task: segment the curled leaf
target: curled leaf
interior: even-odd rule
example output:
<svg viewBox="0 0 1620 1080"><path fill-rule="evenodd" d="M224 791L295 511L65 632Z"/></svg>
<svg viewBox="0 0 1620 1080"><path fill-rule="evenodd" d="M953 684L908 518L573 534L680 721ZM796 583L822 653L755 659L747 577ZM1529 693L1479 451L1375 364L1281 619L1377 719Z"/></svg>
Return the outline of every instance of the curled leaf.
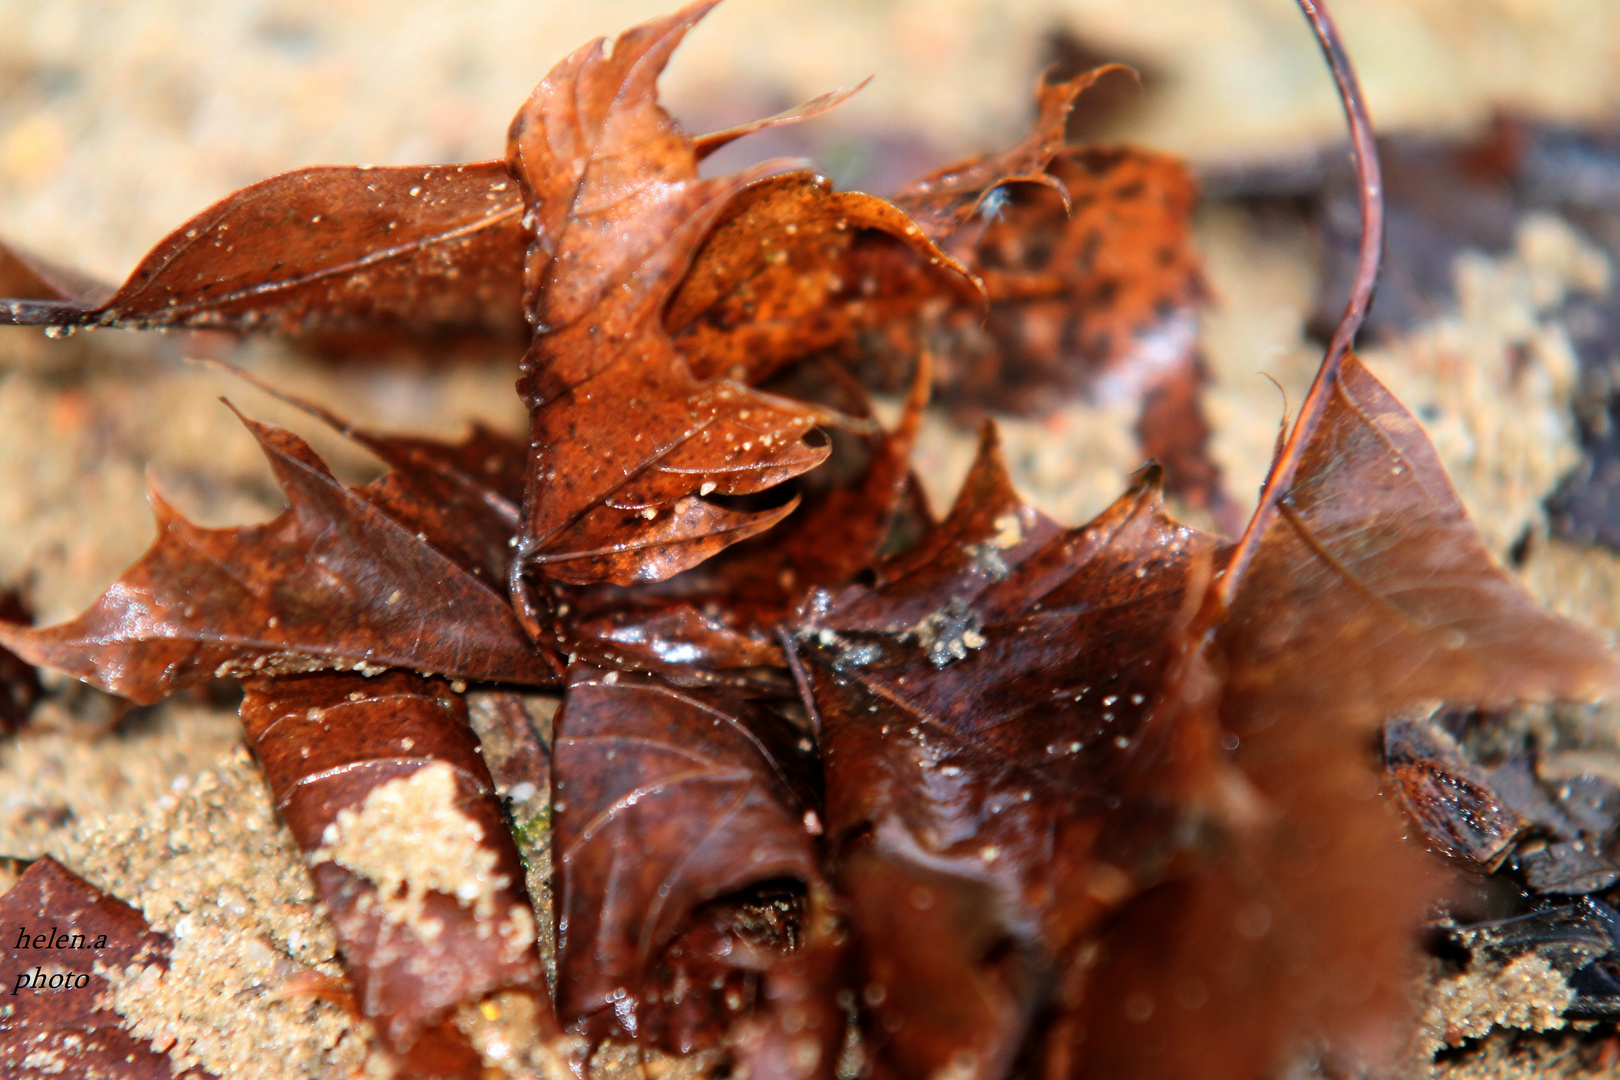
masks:
<svg viewBox="0 0 1620 1080"><path fill-rule="evenodd" d="M548 577L577 583L661 580L779 521L793 505L757 512L730 509L706 498L759 492L816 466L827 452L804 439L827 414L753 391L732 379L699 380L659 323L659 314L706 232L733 195L762 172L700 180L693 145L657 103L656 79L676 44L712 4L702 2L623 34L609 53L600 39L561 61L512 122L508 164L522 182L533 237L524 268L528 312L536 333L519 388L531 411L531 453L515 575L535 570Z"/></svg>
<svg viewBox="0 0 1620 1080"><path fill-rule="evenodd" d="M590 669L575 666L557 723L553 776L555 845L559 887L558 1002L560 1015L599 1034L614 1030L683 1051L711 1042L738 1019L770 1027L773 1001L812 1011L786 1033L811 1038L816 1073L829 1070L843 1028L825 984L810 995L777 983L780 964L789 983L832 976L819 954L835 945L816 843L807 826L816 811L810 743L780 716L716 691L682 690L650 676ZM774 895L749 894L767 884L780 887Z"/></svg>
<svg viewBox="0 0 1620 1080"><path fill-rule="evenodd" d="M545 1002L534 918L524 886L523 868L468 721L465 701L441 684L396 671L372 678L331 672L252 681L240 712L250 745L264 768L277 809L311 864L316 886L331 915L360 1007L392 1050L404 1053L458 1006L515 987ZM431 1038L458 1041L452 1029Z"/></svg>
<svg viewBox="0 0 1620 1080"><path fill-rule="evenodd" d="M735 378L755 385L792 362L820 350L849 343L858 334L879 329L888 320L914 318L919 306L938 296L978 309L983 293L966 268L939 248L920 225L892 203L860 192L834 192L827 178L808 172L793 172L752 182L732 199L706 239L665 312L665 326L700 376Z"/></svg>

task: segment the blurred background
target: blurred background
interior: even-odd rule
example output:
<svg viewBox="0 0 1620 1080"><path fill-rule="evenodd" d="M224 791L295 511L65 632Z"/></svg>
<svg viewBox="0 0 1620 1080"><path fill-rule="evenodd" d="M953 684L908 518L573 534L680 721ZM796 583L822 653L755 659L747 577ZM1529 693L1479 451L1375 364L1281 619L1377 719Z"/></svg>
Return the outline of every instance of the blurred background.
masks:
<svg viewBox="0 0 1620 1080"><path fill-rule="evenodd" d="M610 35L673 6L665 0L0 0L0 234L115 281L169 228L235 188L279 171L314 163L429 163L499 157L510 114L555 61L591 36ZM1048 63L1131 62L1144 76L1140 96L1121 85L1099 135L1118 135L1203 160L1283 154L1339 136L1339 108L1316 50L1291 0L730 0L726 0L685 43L662 83L673 112L695 129L723 126L873 76L872 85L803 137L840 182L876 189L955 156L1000 144L1029 116L1031 81ZM1333 6L1365 81L1374 116L1383 130L1461 131L1482 123L1496 106L1569 120L1607 116L1620 102L1620 5L1611 0L1340 0Z"/></svg>
<svg viewBox="0 0 1620 1080"><path fill-rule="evenodd" d="M1341 109L1317 47L1292 0L726 0L689 35L660 84L669 110L693 132L726 127L872 76L871 85L824 119L734 143L712 165L781 154L808 156L843 186L883 193L954 158L1011 143L1026 129L1037 75L1119 61L1135 66L1141 82L1114 76L1083 97L1071 138L1129 141L1187 156L1210 196L1196 221L1213 297L1200 338L1214 382L1206 401L1216 458L1238 505L1252 505L1284 405L1271 378L1297 403L1321 354L1312 337L1336 318L1357 222L1344 162ZM1620 4L1612 0L1333 0L1380 130L1391 137L1392 252L1369 343L1395 350L1385 375L1428 425L1471 508L1504 559L1550 529L1544 498L1584 460L1594 476L1608 459L1582 454L1602 434L1620 371L1620 308L1609 285L1620 236ZM0 239L115 283L168 231L235 188L303 165L436 163L501 157L509 118L550 66L575 47L670 9L661 0L0 0ZM41 622L67 618L87 604L150 542L144 476L204 525L260 520L282 505L255 448L217 398L226 394L256 417L296 427L350 481L375 474L373 460L230 376L183 362L202 354L232 360L363 423L452 434L471 416L516 430L524 421L512 388L515 355L473 365L331 367L264 340L101 332L50 342L36 330L0 331L0 587L18 589ZM1078 523L1106 506L1141 460L1130 411L1062 401L1045 417L1001 417L1017 480L1050 513ZM948 503L973 451L971 429L931 416L917 460L936 506ZM1541 590L1604 624L1620 605L1603 550ZM1482 150L1507 161L1492 174L1455 170ZM1579 380L1596 372L1582 428ZM1620 436L1615 439L1614 503L1620 509ZM1506 115L1522 126L1493 134L1492 118Z"/></svg>

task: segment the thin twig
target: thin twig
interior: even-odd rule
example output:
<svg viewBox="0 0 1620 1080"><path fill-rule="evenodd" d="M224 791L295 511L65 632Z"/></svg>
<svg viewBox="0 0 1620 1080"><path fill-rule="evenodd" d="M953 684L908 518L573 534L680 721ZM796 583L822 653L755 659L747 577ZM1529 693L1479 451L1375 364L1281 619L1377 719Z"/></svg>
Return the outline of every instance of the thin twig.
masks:
<svg viewBox="0 0 1620 1080"><path fill-rule="evenodd" d="M777 635L802 703L816 738L821 739L822 723L807 672L797 650L797 643L791 631L785 625L777 628Z"/></svg>
<svg viewBox="0 0 1620 1080"><path fill-rule="evenodd" d="M1264 534L1276 516L1279 503L1289 494L1301 459L1338 384L1343 362L1364 319L1378 275L1384 230L1383 193L1375 137L1356 75L1335 25L1322 0L1296 0L1316 34L1338 88L1350 130L1351 153L1357 179L1362 228L1356 276L1348 303L1288 440L1272 464L1257 508L1238 544L1216 592L1222 608L1228 606Z"/></svg>

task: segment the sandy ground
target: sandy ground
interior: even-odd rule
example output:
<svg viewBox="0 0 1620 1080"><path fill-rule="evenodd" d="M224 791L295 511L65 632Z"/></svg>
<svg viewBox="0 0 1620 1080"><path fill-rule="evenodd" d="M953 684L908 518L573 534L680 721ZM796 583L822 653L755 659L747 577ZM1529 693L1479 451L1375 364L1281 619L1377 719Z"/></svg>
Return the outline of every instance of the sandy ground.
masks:
<svg viewBox="0 0 1620 1080"><path fill-rule="evenodd" d="M0 236L115 281L167 230L233 188L299 164L435 162L499 156L508 118L536 79L572 46L665 9L644 0L442 2L197 0L0 2ZM1287 0L727 0L678 55L664 84L676 114L715 128L874 74L874 83L804 143L843 181L882 187L902 162L917 170L1007 140L1026 119L1029 88L1057 29L1142 66L1149 88L1120 119L1133 139L1209 160L1284 154L1337 133L1337 102L1302 22ZM267 518L281 504L253 442L216 399L226 393L250 415L295 426L352 482L375 473L376 463L255 390L185 358L221 354L361 422L448 434L475 416L515 431L521 419L508 362L430 370L320 367L266 342L232 347L195 336L103 333L50 342L34 330L0 330L0 586L21 586L44 622L70 617L95 598L151 540L145 477L201 523L219 525ZM226 904L213 879L176 891L162 880L212 851L235 852L245 833L280 829L253 800L254 768L238 754L234 710L198 697L123 718L108 700L58 683L31 732L0 746L0 855L58 853L171 930L190 913L195 939L271 971L328 964L331 942L275 905L308 903L272 864L260 893ZM1610 290L1617 270L1556 218L1527 221L1512 252L1458 260L1458 308L1368 360L1425 422L1496 551L1533 534L1524 578L1553 608L1610 630L1620 625L1620 566L1612 556L1547 543L1540 501L1574 461L1574 359L1555 315L1563 296ZM1620 107L1620 6L1606 0L1343 0L1336 6L1381 121L1422 130L1462 130L1502 104L1574 120ZM1304 230L1216 206L1198 225L1217 301L1202 330L1217 384L1210 402L1216 453L1240 499L1255 491L1283 406L1270 374L1296 404L1319 356L1301 333L1316 287L1316 255ZM1022 487L1060 520L1080 522L1111 500L1138 462L1128 417L1073 407L1040 422L1007 421L1008 454ZM355 1053L354 1035L310 1005L285 1074L320 1076ZM931 417L918 460L935 503L944 504L969 460L970 437ZM239 1066L226 1014L172 1035L218 1072ZM242 790L243 814L219 814L221 794ZM263 859L287 858L285 843L259 836Z"/></svg>

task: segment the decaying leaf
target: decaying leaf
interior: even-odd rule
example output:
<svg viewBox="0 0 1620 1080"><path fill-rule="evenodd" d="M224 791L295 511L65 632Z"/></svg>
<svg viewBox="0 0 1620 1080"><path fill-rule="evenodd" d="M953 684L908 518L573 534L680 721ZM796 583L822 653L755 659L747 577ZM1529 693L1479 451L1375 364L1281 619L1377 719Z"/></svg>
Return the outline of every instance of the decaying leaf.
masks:
<svg viewBox="0 0 1620 1080"><path fill-rule="evenodd" d="M1076 99L1100 78L1120 68L1101 67L1055 84L1042 79L1036 88L1037 118L1025 139L1002 152L966 159L912 182L896 194L895 202L932 237L943 242L958 232L977 212L992 221L999 217L1006 193L1002 185L1031 184L1049 187L1068 207L1069 193L1063 182L1048 171L1048 165L1064 146L1067 123Z"/></svg>
<svg viewBox="0 0 1620 1080"><path fill-rule="evenodd" d="M303 170L239 191L181 228L110 294L30 256L0 250L1 318L57 326L198 326L530 341L517 388L531 415L527 441L480 428L458 443L369 432L285 394L392 467L374 484L347 490L296 435L249 421L290 503L271 523L227 530L193 527L157 498L160 539L88 613L57 628L0 621L0 645L140 702L219 676L245 680L242 724L330 915L382 1064L410 1076L475 1077L494 1067L497 1020L525 1016L523 1066L577 1064L603 1040L629 1044L632 1059L687 1053L756 1080L1270 1076L1307 1044L1377 1066L1405 1034L1422 918L1450 885L1377 789L1386 763L1419 822L1476 872L1508 864L1539 892L1583 894L1620 871L1597 852L1616 816L1549 792L1527 758L1482 771L1420 727L1389 727L1380 763L1374 735L1389 718L1591 696L1620 687L1620 666L1602 642L1547 615L1489 558L1416 423L1348 352L1376 271L1377 175L1358 91L1320 5L1306 5L1346 94L1366 226L1356 292L1247 530L1233 543L1173 521L1162 504L1166 486L1220 517L1231 511L1206 453L1195 313L1206 297L1188 223L1196 186L1180 161L1136 149L1064 145L1068 110L1101 71L1039 88L1039 119L1022 142L925 177L889 202L776 163L705 179L698 162L735 137L819 114L841 96L694 140L657 104L656 79L709 0L565 57L516 114L504 162L424 168ZM1140 443L1158 456L1095 521L1064 529L1014 492L990 425L951 514L935 525L908 465L930 387L953 403L1034 410L1069 392L1138 402ZM19 1032L0 1016L0 1054L43 1074L70 1050L131 1078L161 1060L116 1031L116 1017L81 1002ZM161 940L54 864L40 863L0 903L22 917L111 922L138 962L161 960ZM1620 995L1609 908L1588 899L1543 922L1588 1008ZM886 348L912 382L898 424L883 432L863 391ZM513 690L567 675L552 747L547 709ZM555 995L543 979L555 891ZM463 692L481 682L475 735Z"/></svg>
<svg viewBox="0 0 1620 1080"><path fill-rule="evenodd" d="M1052 157L1046 168L1054 187L1009 186L973 247L969 265L984 282L992 304L986 319L965 310L947 319L940 391L946 402L1040 414L1075 394L1099 401L1136 401L1141 411L1138 435L1145 451L1166 464L1171 489L1217 510L1224 501L1217 471L1207 458L1208 427L1197 401L1206 376L1196 341L1197 313L1208 297L1200 262L1192 243L1190 218L1197 187L1185 165L1170 156L1124 147L1068 147Z"/></svg>
<svg viewBox="0 0 1620 1080"><path fill-rule="evenodd" d="M803 509L764 537L744 542L668 582L635 589L579 589L567 591L556 615L566 650L606 666L651 671L679 683L770 684L769 671L784 664L777 633L813 588L839 588L876 564L881 550L899 528L920 531L916 523L927 521L926 507L920 507L908 464L930 386L926 355L918 366L902 415L894 430L861 439L846 435L853 476L845 482L805 492ZM867 413L868 404L858 387L849 387L857 414ZM844 455L835 454L831 467L845 467Z"/></svg>
<svg viewBox="0 0 1620 1080"><path fill-rule="evenodd" d="M799 1018L781 1034L806 1043L806 1068L787 1075L826 1075L843 1034L843 1020L831 997L836 931L815 837L818 802L811 743L786 720L744 700L714 691L680 689L651 676L576 667L572 671L557 726L553 773L553 806L558 882L558 1007L564 1022L580 1021L595 1035L639 1036L678 1053L716 1044L736 1021L760 1031L760 1054L774 1041L763 1034L782 1025L779 1010L795 1009Z"/></svg>
<svg viewBox="0 0 1620 1080"><path fill-rule="evenodd" d="M982 311L983 292L966 268L935 245L923 227L896 205L865 193L832 191L830 180L810 172L792 172L751 182L729 201L670 301L664 320L667 328L700 377L730 377L756 385L791 363L824 349L846 346L857 334L877 332L890 322L908 323L928 301L944 298Z"/></svg>
<svg viewBox="0 0 1620 1080"><path fill-rule="evenodd" d="M899 568L878 567L878 589L853 588L829 602L804 632L815 644L817 701L822 715L830 835L853 867L837 881L851 893L885 1055L900 1076L921 1076L972 1059L964 1076L1003 1076L1022 1049L1052 984L1101 922L1156 874L1157 849L1133 850L1123 842L1123 823L1163 812L1145 802L1120 803L1148 740L1158 739L1153 722L1215 550L1215 540L1168 520L1159 504L1157 470L1149 470L1115 506L1084 528L1060 532L1012 495L990 435L953 514L921 546L931 558L899 557ZM962 943L960 953L939 949L940 934ZM904 900L920 913L900 918Z"/></svg>
<svg viewBox="0 0 1620 1080"><path fill-rule="evenodd" d="M565 58L542 83L513 123L508 163L522 182L534 236L525 265L525 290L536 341L524 361L520 392L531 409L531 457L515 568L577 583L663 579L779 521L793 506L755 513L730 510L706 496L756 493L804 472L824 459L827 451L804 440L825 413L754 392L732 379L697 380L657 319L697 245L728 200L761 171L701 181L692 145L657 104L655 79L685 31L713 5L703 2L624 34L609 54L600 40Z"/></svg>
<svg viewBox="0 0 1620 1080"><path fill-rule="evenodd" d="M442 1028L429 1042L462 1041L443 1021L452 1009L513 987L544 1001L535 923L524 885L523 868L468 721L465 701L442 683L395 671L375 678L326 672L251 681L241 714L249 742L265 771L275 804L310 862L316 886L333 920L362 1013L373 1020L391 1050L407 1054L425 1033Z"/></svg>
<svg viewBox="0 0 1620 1080"><path fill-rule="evenodd" d="M1214 636L1210 658L1221 682L1191 706L1213 709L1253 806L1251 823L1231 825L1231 838L1203 872L1169 885L1124 916L1106 939L1107 961L1091 976L1110 993L1089 996L1066 1055L1088 1075L1247 1077L1305 1038L1354 1047L1373 1058L1397 1049L1401 1016L1410 1016L1416 926L1446 885L1378 792L1366 740L1383 719L1435 699L1490 707L1516 701L1593 698L1620 680L1614 658L1596 636L1548 616L1493 560L1463 512L1419 426L1358 362L1350 357L1265 531Z"/></svg>
<svg viewBox="0 0 1620 1080"><path fill-rule="evenodd" d="M505 588L519 519L526 448L521 441L476 422L461 442L376 432L360 428L315 403L284 392L238 369L227 369L259 389L306 412L384 460L393 470L362 489L367 500L492 588Z"/></svg>
<svg viewBox="0 0 1620 1080"><path fill-rule="evenodd" d="M526 237L518 188L500 161L462 165L314 168L287 173L234 193L179 227L152 250L117 291L86 299L75 281L47 272L40 277L55 295L45 299L38 287L0 306L0 320L26 325L220 328L310 335L370 330L429 337L477 336L516 344L523 339L519 268Z"/></svg>
<svg viewBox="0 0 1620 1080"><path fill-rule="evenodd" d="M264 451L291 506L267 525L205 530L186 521L153 491L160 536L151 548L99 602L73 622L37 630L0 622L0 641L30 662L50 665L134 701L151 702L207 678L335 668L362 670L397 666L464 679L543 683L551 680L547 666L500 595L425 541L421 521L399 522L387 513L366 492L344 488L302 440L279 428L244 420ZM386 476L380 483L385 494L398 490Z"/></svg>
<svg viewBox="0 0 1620 1080"><path fill-rule="evenodd" d="M125 1031L122 1018L102 1003L109 988L106 970L167 966L169 938L151 929L139 911L100 891L48 856L35 862L0 899L0 922L7 928L4 957L8 983L7 1008L0 1024L0 1066L8 1077L31 1080L65 1076L102 1077L112 1080L167 1080L174 1075L169 1057ZM199 1080L212 1076L196 1066L178 1075Z"/></svg>

